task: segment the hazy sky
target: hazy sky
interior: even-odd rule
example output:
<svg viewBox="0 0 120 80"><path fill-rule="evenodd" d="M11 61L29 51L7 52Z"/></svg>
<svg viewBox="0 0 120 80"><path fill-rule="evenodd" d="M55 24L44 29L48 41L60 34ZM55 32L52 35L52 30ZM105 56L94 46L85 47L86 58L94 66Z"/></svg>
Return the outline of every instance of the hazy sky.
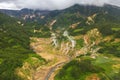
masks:
<svg viewBox="0 0 120 80"><path fill-rule="evenodd" d="M0 9L20 9L25 8L38 9L42 9L42 10L46 9L53 10L58 9L62 9L66 8L75 4L83 4L96 5L101 6L106 3L111 4L118 6L120 6L120 0L0 0Z"/></svg>

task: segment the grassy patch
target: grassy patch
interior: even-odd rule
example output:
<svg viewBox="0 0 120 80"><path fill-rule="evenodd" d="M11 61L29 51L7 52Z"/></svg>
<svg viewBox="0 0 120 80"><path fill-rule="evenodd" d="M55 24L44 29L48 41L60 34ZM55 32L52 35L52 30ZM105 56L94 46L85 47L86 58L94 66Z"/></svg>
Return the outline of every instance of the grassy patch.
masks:
<svg viewBox="0 0 120 80"><path fill-rule="evenodd" d="M76 29L72 32L77 33L84 30L85 29Z"/></svg>
<svg viewBox="0 0 120 80"><path fill-rule="evenodd" d="M113 31L120 31L120 28L112 28Z"/></svg>

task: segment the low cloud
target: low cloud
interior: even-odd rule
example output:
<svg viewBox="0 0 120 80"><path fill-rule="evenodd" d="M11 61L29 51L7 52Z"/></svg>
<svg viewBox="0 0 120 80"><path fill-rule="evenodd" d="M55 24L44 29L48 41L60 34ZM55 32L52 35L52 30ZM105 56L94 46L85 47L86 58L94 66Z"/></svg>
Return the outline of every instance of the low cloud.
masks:
<svg viewBox="0 0 120 80"><path fill-rule="evenodd" d="M62 9L66 8L75 4L85 4L94 5L101 6L105 4L105 3L110 4L111 4L115 5L120 6L120 0L0 0L0 8L11 9L20 9L24 8L39 9L43 9L41 10L50 9L48 10Z"/></svg>

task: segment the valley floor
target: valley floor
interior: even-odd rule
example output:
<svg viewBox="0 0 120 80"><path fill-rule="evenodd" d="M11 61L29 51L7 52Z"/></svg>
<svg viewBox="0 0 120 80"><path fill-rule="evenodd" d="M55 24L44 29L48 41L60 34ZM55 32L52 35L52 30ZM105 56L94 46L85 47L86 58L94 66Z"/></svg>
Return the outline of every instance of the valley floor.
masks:
<svg viewBox="0 0 120 80"><path fill-rule="evenodd" d="M32 41L30 45L33 50L39 55L47 61L47 64L42 66L38 68L35 74L35 80L53 80L54 76L55 76L55 72L54 71L59 68L64 65L64 63L68 62L69 60L70 59L66 56L62 54L61 53L59 50L55 49L52 48L51 43L49 38L31 38ZM48 79L49 78L51 79Z"/></svg>

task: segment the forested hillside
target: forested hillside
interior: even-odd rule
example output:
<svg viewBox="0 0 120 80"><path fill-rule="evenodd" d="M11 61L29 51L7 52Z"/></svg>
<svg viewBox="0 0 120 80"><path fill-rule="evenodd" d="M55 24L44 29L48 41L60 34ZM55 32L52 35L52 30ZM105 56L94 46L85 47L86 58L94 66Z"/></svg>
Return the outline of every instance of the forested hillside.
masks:
<svg viewBox="0 0 120 80"><path fill-rule="evenodd" d="M28 60L32 60L32 56L33 57L38 59L38 61L44 62L44 59L43 59L39 56L34 53L30 48L29 43L30 45L30 41L31 31L30 33L31 28L27 25L26 24L22 25L23 23L17 19L13 18L11 18L8 16L1 13L0 14L0 79L3 80L23 80L22 77L19 77L16 71L17 68L21 68L27 60L28 58ZM21 24L18 23L21 22ZM32 64L33 66L35 65L33 64Z"/></svg>

